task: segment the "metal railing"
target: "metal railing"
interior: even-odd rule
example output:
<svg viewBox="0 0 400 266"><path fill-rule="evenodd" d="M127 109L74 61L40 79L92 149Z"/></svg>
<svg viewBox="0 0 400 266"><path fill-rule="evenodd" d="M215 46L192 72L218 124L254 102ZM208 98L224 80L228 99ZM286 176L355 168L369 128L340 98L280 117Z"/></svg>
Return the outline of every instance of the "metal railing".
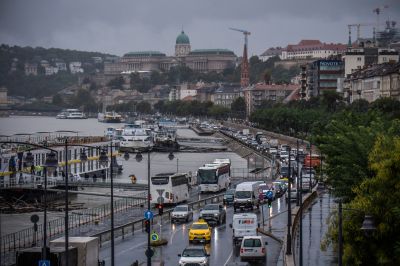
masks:
<svg viewBox="0 0 400 266"><path fill-rule="evenodd" d="M35 246L42 242L43 234L43 224L38 225L37 231L34 230L33 223L31 227L27 228L17 232L12 233L2 236L1 240L2 242L1 249L2 254L14 252L20 249ZM98 207L72 212L69 214L69 223L68 228L70 229L93 223L96 223L110 215L111 204L105 204ZM60 236L64 233L65 228L64 217L52 220L47 223L47 231L48 239L50 240ZM130 208L139 206L144 204L147 200L143 199L136 199L126 198L114 201L114 213L122 212ZM141 193L136 196L145 197L147 193Z"/></svg>

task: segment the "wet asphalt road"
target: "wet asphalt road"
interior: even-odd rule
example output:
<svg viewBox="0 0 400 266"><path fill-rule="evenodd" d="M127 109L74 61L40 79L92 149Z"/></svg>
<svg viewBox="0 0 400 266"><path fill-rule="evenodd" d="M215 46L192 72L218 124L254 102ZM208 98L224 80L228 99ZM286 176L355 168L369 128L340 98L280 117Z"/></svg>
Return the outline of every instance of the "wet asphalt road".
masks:
<svg viewBox="0 0 400 266"><path fill-rule="evenodd" d="M210 244L206 245L206 249L210 251L210 265L248 265L245 263L241 263L239 256L239 248L234 248L232 244L232 230L228 225L232 223L233 211L233 207L227 207L227 223L213 228L212 239ZM190 223L186 224L171 224L165 217L162 226L162 238L167 239L169 243L165 246L154 248L155 253L152 259L154 263L158 261L164 261L165 265L178 265L179 258L177 255L181 253L189 245L188 238L188 230ZM147 247L147 235L140 229L136 231L134 236L127 237L123 240L119 239L115 241L115 261L116 265L129 266L136 260L140 262L146 262L145 251ZM270 212L274 218L268 220L269 214L267 206L264 204L265 230L271 229L271 233L282 239L284 238L287 215L286 215L286 205L283 197L273 202ZM264 237L264 241L268 242L267 250L266 265L278 265L281 248L280 243L268 237ZM100 259L105 261L107 265L111 265L111 250L108 242L100 249ZM160 221L154 220L153 230L160 232ZM262 227L262 220L261 211L255 210L259 218L259 221ZM198 211L196 211L194 217L195 222L198 218Z"/></svg>

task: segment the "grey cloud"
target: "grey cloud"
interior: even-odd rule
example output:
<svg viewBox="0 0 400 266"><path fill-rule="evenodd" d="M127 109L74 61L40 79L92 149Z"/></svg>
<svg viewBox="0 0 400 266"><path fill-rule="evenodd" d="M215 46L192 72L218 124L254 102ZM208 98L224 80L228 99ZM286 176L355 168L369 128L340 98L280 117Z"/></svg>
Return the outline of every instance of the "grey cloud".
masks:
<svg viewBox="0 0 400 266"><path fill-rule="evenodd" d="M171 54L176 37L183 25L191 40L192 48L228 48L234 50L237 55L242 53L242 35L228 30L228 27L244 28L251 31L250 44L251 54L258 54L270 46L275 45L283 46L289 43L295 43L304 38L320 39L324 41L347 42L347 23L376 22L372 9L381 5L383 1L375 0L219 0L151 0L143 1L121 0L114 1L104 0L39 0L35 1L1 0L0 7L0 42L13 44L101 51L120 55L128 51L137 50L160 50ZM399 19L400 5L398 0L385 1L391 7L382 13L382 21L386 18Z"/></svg>

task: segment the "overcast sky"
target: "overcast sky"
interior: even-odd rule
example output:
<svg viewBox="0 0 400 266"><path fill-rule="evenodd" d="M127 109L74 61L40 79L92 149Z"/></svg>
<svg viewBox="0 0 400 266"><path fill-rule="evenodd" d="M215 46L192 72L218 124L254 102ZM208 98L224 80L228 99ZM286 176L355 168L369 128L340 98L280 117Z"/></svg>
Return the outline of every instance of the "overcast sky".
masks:
<svg viewBox="0 0 400 266"><path fill-rule="evenodd" d="M383 22L388 19L400 21L400 0L218 0L45 0L0 0L0 42L12 45L52 47L104 52L120 55L130 51L156 50L172 55L174 51L175 39L183 27L190 39L192 49L209 48L226 48L234 51L237 55L241 55L243 47L243 34L227 29L231 27L249 30L252 34L249 38L249 55L260 54L271 46L285 46L289 43L295 44L302 39L319 39L325 42L338 42L347 43L348 36L347 23L377 23L376 14L371 10L384 5L390 6L382 11L380 21ZM363 35L372 36L372 27L364 27L362 31Z"/></svg>

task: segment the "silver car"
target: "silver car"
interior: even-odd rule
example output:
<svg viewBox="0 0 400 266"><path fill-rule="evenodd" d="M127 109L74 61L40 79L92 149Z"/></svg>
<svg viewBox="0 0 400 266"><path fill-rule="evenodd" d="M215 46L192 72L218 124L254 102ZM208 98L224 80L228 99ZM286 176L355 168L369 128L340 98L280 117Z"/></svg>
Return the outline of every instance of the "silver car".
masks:
<svg viewBox="0 0 400 266"><path fill-rule="evenodd" d="M185 248L185 249L182 253L177 255L180 257L179 263L179 266L194 265L209 266L209 253L208 255L204 247L204 246L192 246Z"/></svg>
<svg viewBox="0 0 400 266"><path fill-rule="evenodd" d="M184 222L193 221L193 211L191 206L187 205L179 205L175 207L171 214L171 223L178 222Z"/></svg>

